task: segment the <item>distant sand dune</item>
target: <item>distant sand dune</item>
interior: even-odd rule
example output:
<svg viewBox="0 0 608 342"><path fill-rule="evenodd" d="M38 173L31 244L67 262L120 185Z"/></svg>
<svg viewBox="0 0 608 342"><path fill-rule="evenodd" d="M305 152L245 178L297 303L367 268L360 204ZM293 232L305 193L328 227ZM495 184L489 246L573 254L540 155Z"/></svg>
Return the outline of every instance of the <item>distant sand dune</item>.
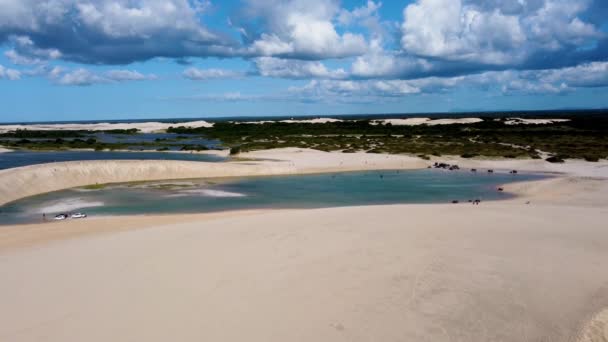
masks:
<svg viewBox="0 0 608 342"><path fill-rule="evenodd" d="M442 119L420 118L408 118L406 119L390 119L376 120L372 121L372 124L390 124L394 126L405 126L428 125L432 126L437 125L466 124L476 123L484 121L483 119L477 118L464 118Z"/></svg>
<svg viewBox="0 0 608 342"><path fill-rule="evenodd" d="M235 121L232 123L241 124L255 124L274 123L278 122L281 123L313 123L315 124L319 123L338 122L342 122L343 120L331 118L315 118L313 119L304 119L298 120L294 119L284 120L274 120L252 121Z"/></svg>
<svg viewBox="0 0 608 342"><path fill-rule="evenodd" d="M87 130L96 131L120 129L139 129L142 133L147 133L163 131L172 126L176 127L181 126L196 128L201 127L212 127L214 124L204 121L195 121L179 123L146 122L126 123L100 123L88 124L84 123L70 124L44 124L12 125L0 125L0 133L3 133L20 129L35 130Z"/></svg>
<svg viewBox="0 0 608 342"><path fill-rule="evenodd" d="M553 123L566 122L570 121L570 119L534 119L514 118L510 118L503 122L507 125L538 125L549 124Z"/></svg>

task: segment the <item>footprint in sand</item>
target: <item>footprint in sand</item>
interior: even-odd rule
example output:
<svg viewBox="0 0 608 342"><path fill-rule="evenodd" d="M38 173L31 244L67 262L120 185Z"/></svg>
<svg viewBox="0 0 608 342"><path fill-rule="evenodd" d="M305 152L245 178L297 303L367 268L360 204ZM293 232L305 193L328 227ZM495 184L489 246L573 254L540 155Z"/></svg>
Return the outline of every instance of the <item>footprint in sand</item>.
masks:
<svg viewBox="0 0 608 342"><path fill-rule="evenodd" d="M595 316L584 328L578 341L579 342L608 342L608 309L605 309Z"/></svg>

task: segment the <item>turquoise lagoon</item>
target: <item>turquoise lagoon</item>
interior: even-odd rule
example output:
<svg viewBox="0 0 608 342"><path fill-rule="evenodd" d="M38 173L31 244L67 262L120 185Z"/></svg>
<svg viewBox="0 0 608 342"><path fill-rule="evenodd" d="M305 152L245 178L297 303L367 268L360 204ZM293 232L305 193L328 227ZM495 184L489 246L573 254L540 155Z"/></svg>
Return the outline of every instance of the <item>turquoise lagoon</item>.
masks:
<svg viewBox="0 0 608 342"><path fill-rule="evenodd" d="M213 179L177 180L107 185L99 189L81 188L69 189L22 199L0 207L0 224L40 222L43 212L48 217L60 213L82 211L91 216L193 213L246 209L273 208L312 208L369 205L411 203L450 203L455 200L462 202L477 199L484 201L506 199L512 197L508 192L508 183L541 179L547 176L532 174L510 174L506 172L488 173L482 170L478 172L427 169L423 170L408 170L374 171L282 176ZM500 192L496 189L505 184L506 192Z"/></svg>

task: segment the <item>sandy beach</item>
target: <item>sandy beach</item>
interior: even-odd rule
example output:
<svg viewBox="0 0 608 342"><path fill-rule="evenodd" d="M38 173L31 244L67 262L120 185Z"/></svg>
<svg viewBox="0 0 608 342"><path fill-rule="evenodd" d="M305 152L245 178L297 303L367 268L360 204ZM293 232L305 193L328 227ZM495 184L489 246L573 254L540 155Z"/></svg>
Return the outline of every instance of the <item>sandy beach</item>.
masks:
<svg viewBox="0 0 608 342"><path fill-rule="evenodd" d="M0 227L0 322L0 340L15 341L202 341L582 341L608 341L608 274L605 270L608 257L608 171L607 162L591 163L572 161L558 165L536 160L457 160L462 168L477 167L559 173L558 177L541 181L510 184L506 190L520 195L512 200L469 205L390 205L299 210L261 210L189 215L112 217L57 223ZM0 172L0 197L25 195L90 182L140 180L170 175L174 178L210 177L216 174L282 174L364 169L421 168L433 162L405 156L327 153L309 150L287 149L256 152L242 156L245 160L226 163L109 163L105 168L92 162L48 164ZM34 190L17 190L34 183Z"/></svg>

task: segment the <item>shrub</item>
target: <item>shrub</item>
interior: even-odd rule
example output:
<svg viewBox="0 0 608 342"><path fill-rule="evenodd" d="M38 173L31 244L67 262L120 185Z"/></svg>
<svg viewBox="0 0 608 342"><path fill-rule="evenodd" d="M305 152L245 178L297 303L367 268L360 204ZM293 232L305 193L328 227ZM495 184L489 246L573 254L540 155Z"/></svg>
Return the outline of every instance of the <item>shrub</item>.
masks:
<svg viewBox="0 0 608 342"><path fill-rule="evenodd" d="M230 148L230 155L237 155L241 153L241 146L235 146Z"/></svg>
<svg viewBox="0 0 608 342"><path fill-rule="evenodd" d="M184 151L204 151L209 149L206 146L202 145L185 145L179 150Z"/></svg>
<svg viewBox="0 0 608 342"><path fill-rule="evenodd" d="M564 163L564 160L559 156L552 156L548 158L545 160L552 163Z"/></svg>
<svg viewBox="0 0 608 342"><path fill-rule="evenodd" d="M474 153L464 153L460 156L463 158L472 158L478 155Z"/></svg>
<svg viewBox="0 0 608 342"><path fill-rule="evenodd" d="M372 153L379 154L385 152L381 149L375 148L374 149L368 150L367 153Z"/></svg>
<svg viewBox="0 0 608 342"><path fill-rule="evenodd" d="M599 161L599 157L595 156L591 156L587 155L588 156L584 156L584 160L590 162L597 162Z"/></svg>

